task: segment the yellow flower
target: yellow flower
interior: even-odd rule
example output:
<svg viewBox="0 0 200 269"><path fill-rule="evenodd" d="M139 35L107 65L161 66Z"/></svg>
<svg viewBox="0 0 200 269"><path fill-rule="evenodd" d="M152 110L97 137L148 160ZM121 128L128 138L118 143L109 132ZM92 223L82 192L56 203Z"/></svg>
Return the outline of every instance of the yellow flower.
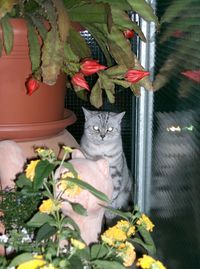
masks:
<svg viewBox="0 0 200 269"><path fill-rule="evenodd" d="M25 169L26 175L26 177L32 181L33 181L35 174L35 169L37 165L40 161L41 160L33 160L29 163L31 164L28 164L26 170Z"/></svg>
<svg viewBox="0 0 200 269"><path fill-rule="evenodd" d="M136 256L135 250L134 246L130 243L129 242L125 242L124 247L119 249L118 247L118 255L122 258L124 262L123 263L124 266L128 267L132 265L134 263Z"/></svg>
<svg viewBox="0 0 200 269"><path fill-rule="evenodd" d="M137 224L140 225L145 225L143 226L147 229L145 230L152 232L155 225L154 225L148 217L144 214L143 213L141 217L137 222Z"/></svg>
<svg viewBox="0 0 200 269"><path fill-rule="evenodd" d="M33 259L23 263L16 268L18 269L37 269L41 267L46 264L46 262L41 255L37 255L33 257Z"/></svg>
<svg viewBox="0 0 200 269"><path fill-rule="evenodd" d="M125 232L127 235L129 237L134 234L135 234L135 228L132 224L125 220L120 220L122 221L118 221L116 225L116 227Z"/></svg>
<svg viewBox="0 0 200 269"><path fill-rule="evenodd" d="M122 241L123 243L127 238L126 233L117 227L115 226L114 226L110 228L104 232L101 236L101 238L103 241L111 246L116 246L120 241L120 245Z"/></svg>
<svg viewBox="0 0 200 269"><path fill-rule="evenodd" d="M64 193L65 194L70 197L73 197L79 194L82 190L82 188L81 188L76 184L67 180L67 178L74 178L74 177L73 173L68 171L63 174L62 173L61 179L58 186ZM79 179L80 179L79 175L78 178Z"/></svg>
<svg viewBox="0 0 200 269"><path fill-rule="evenodd" d="M143 257L138 259L138 261L136 265L139 266L144 269L150 269L154 268L161 269L166 269L166 267L159 261L154 259L150 256L146 255L143 255Z"/></svg>
<svg viewBox="0 0 200 269"><path fill-rule="evenodd" d="M60 209L60 204L55 204L55 202L51 199L46 199L48 200L43 200L41 206L40 204L39 210L41 213L45 213L49 214L59 209Z"/></svg>
<svg viewBox="0 0 200 269"><path fill-rule="evenodd" d="M80 249L84 249L86 246L84 243L76 239L71 238L71 243L75 248Z"/></svg>

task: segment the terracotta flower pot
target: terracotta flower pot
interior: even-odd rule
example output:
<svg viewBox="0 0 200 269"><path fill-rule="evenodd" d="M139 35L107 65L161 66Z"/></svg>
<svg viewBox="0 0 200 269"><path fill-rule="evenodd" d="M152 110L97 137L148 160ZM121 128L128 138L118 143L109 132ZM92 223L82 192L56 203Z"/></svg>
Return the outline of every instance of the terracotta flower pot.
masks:
<svg viewBox="0 0 200 269"><path fill-rule="evenodd" d="M13 49L10 55L6 55L4 51L0 59L0 136L0 140L9 139L24 141L22 140L31 140L51 136L57 134L67 126L75 122L76 118L73 112L65 109L66 79L64 74L59 75L56 85L51 86L41 83L40 88L31 95L32 96L27 95L27 90L25 86L25 82L31 73L31 64L29 58L29 53L27 37L27 29L25 20L21 19L12 19L11 21L14 31L14 44Z"/></svg>

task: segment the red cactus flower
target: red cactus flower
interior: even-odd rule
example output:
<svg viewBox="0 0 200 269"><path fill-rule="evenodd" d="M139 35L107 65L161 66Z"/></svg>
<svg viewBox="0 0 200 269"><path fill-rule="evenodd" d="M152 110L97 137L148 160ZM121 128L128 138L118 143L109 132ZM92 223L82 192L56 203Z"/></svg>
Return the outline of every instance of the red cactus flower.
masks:
<svg viewBox="0 0 200 269"><path fill-rule="evenodd" d="M99 64L97 60L91 59L86 59L82 61L80 67L80 71L86 76L92 75L93 74L101 70L103 70L107 68L106 66Z"/></svg>
<svg viewBox="0 0 200 269"><path fill-rule="evenodd" d="M195 82L200 83L200 70L187 70L187 71L180 73L194 81L197 81Z"/></svg>
<svg viewBox="0 0 200 269"><path fill-rule="evenodd" d="M150 73L147 71L140 70L136 70L132 69L134 70L130 70L125 74L124 78L125 76L125 78L128 82L135 83L142 79L144 77L149 75Z"/></svg>
<svg viewBox="0 0 200 269"><path fill-rule="evenodd" d="M133 38L135 33L134 32L133 30L128 29L124 31L123 32L123 33L125 37L125 38L129 39Z"/></svg>
<svg viewBox="0 0 200 269"><path fill-rule="evenodd" d="M85 79L83 74L79 72L80 73L76 73L72 78L71 81L74 86L78 86L87 90L90 91L89 85L88 84L86 80Z"/></svg>
<svg viewBox="0 0 200 269"><path fill-rule="evenodd" d="M27 81L25 85L26 85L27 90L27 94L31 96L33 93L34 92L38 89L40 85L39 81L32 77L30 77Z"/></svg>

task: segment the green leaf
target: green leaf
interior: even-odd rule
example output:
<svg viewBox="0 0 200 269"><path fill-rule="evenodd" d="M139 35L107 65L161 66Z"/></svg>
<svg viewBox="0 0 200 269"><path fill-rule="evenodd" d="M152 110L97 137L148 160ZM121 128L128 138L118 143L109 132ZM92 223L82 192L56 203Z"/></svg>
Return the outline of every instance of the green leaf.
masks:
<svg viewBox="0 0 200 269"><path fill-rule="evenodd" d="M81 257L79 257L79 256L75 254L76 255L73 255L69 258L70 266L66 268L72 269L76 269L74 268L80 269L84 269L84 265L82 264Z"/></svg>
<svg viewBox="0 0 200 269"><path fill-rule="evenodd" d="M112 79L112 82L116 84L125 88L129 88L131 85L131 83L127 81L124 80Z"/></svg>
<svg viewBox="0 0 200 269"><path fill-rule="evenodd" d="M12 51L14 39L14 35L12 27L9 21L9 19L7 15L5 17L1 19L1 23L3 34L3 42L6 54L10 54L11 50Z"/></svg>
<svg viewBox="0 0 200 269"><path fill-rule="evenodd" d="M78 177L78 173L77 172L74 168L72 164L73 163L67 162L63 162L62 166L63 166L69 170L69 171L73 173L74 177L78 178L76 177Z"/></svg>
<svg viewBox="0 0 200 269"><path fill-rule="evenodd" d="M98 260L97 260L93 261L92 260L92 264L93 264L101 268L106 269L123 269L127 268L125 267L121 264L115 261Z"/></svg>
<svg viewBox="0 0 200 269"><path fill-rule="evenodd" d="M191 1L173 1L165 10L165 11L161 19L161 24L165 22L170 22L176 17L177 17L182 14L184 10L187 10L188 6L191 5Z"/></svg>
<svg viewBox="0 0 200 269"><path fill-rule="evenodd" d="M91 259L100 259L106 256L108 252L107 246L106 248L104 245L100 244L95 244L91 246L90 251L90 255Z"/></svg>
<svg viewBox="0 0 200 269"><path fill-rule="evenodd" d="M63 63L63 55L64 45L61 41L59 37L58 33L55 28L52 28L48 33L43 45L42 52L42 64L41 69L42 67L42 72L43 82L49 85L54 85L57 79L58 74L60 73L60 69Z"/></svg>
<svg viewBox="0 0 200 269"><path fill-rule="evenodd" d="M129 70L128 69L125 65L116 65L114 66L113 66L109 68L104 71L107 75L113 78L123 78L125 73Z"/></svg>
<svg viewBox="0 0 200 269"><path fill-rule="evenodd" d="M87 211L81 204L77 203L73 203L69 201L70 204L75 212L81 215L86 216L87 216Z"/></svg>
<svg viewBox="0 0 200 269"><path fill-rule="evenodd" d="M37 165L35 171L35 176L33 180L34 191L35 190L39 190L41 187L45 178L49 178L48 177L52 171L53 171L55 167L53 163L51 163L47 160L41 160Z"/></svg>
<svg viewBox="0 0 200 269"><path fill-rule="evenodd" d="M106 5L98 4L93 3L91 6L91 2L90 4L85 4L76 6L69 10L69 16L72 21L74 21L82 23L82 22L87 23L106 23L107 21L107 14L105 6Z"/></svg>
<svg viewBox="0 0 200 269"><path fill-rule="evenodd" d="M30 227L40 227L46 223L48 223L52 222L53 218L49 215L45 213L43 213L37 212L31 219L31 220L27 222L27 225Z"/></svg>
<svg viewBox="0 0 200 269"><path fill-rule="evenodd" d="M51 226L47 223L45 223L38 231L36 237L36 241L38 242L42 242L40 241L48 239L55 234L57 230L56 228Z"/></svg>
<svg viewBox="0 0 200 269"><path fill-rule="evenodd" d="M32 182L24 175L26 174L23 174L19 175L16 181L16 185L20 188L22 188L28 186L28 187L32 187Z"/></svg>
<svg viewBox="0 0 200 269"><path fill-rule="evenodd" d="M83 189L87 190L94 195L94 196L103 201L109 203L110 201L107 196L103 193L99 191L89 184L85 182L82 180L74 178L68 178L67 180L75 184L76 184Z"/></svg>
<svg viewBox="0 0 200 269"><path fill-rule="evenodd" d="M78 63L80 60L80 59L73 51L68 43L65 43L64 46L64 57L66 58L63 58L67 61L65 62L68 63L72 61L74 64L74 62Z"/></svg>
<svg viewBox="0 0 200 269"><path fill-rule="evenodd" d="M105 56L107 63L108 66L111 66L113 61L112 60L109 51L108 52L107 39L105 33L102 32L102 25L98 24L88 24L84 23L83 25L91 34L98 44L103 53L104 57Z"/></svg>
<svg viewBox="0 0 200 269"><path fill-rule="evenodd" d="M97 80L91 91L90 98L90 102L94 107L99 108L103 105L102 94L102 89L101 89L99 80Z"/></svg>
<svg viewBox="0 0 200 269"><path fill-rule="evenodd" d="M110 52L114 59L115 59L116 63L120 65L124 65L129 69L134 67L135 58L131 48L130 42L127 42L127 41L124 37L123 33L114 26L112 28L112 32L109 34L107 34L108 39L108 43L110 50Z"/></svg>
<svg viewBox="0 0 200 269"><path fill-rule="evenodd" d="M79 226L75 223L77 222L73 222L75 221L69 217L65 217L62 222L62 224L67 225L69 225L72 226L79 234L80 232Z"/></svg>
<svg viewBox="0 0 200 269"><path fill-rule="evenodd" d="M36 32L34 26L32 26L29 22L27 26L28 28L28 35L29 53L31 62L32 70L33 74L39 68L40 64L40 46L37 33Z"/></svg>
<svg viewBox="0 0 200 269"><path fill-rule="evenodd" d="M156 251L155 245L153 240L149 231L147 231L144 227L140 225L141 226L137 226L138 230L138 231L142 237L144 242L145 247L149 254L151 255L155 255Z"/></svg>
<svg viewBox="0 0 200 269"><path fill-rule="evenodd" d="M33 257L31 253L25 253L21 254L17 256L13 259L9 265L9 267L15 266L14 267L19 265L23 263L33 259Z"/></svg>
<svg viewBox="0 0 200 269"><path fill-rule="evenodd" d="M146 39L143 33L140 28L135 22L131 21L127 13L113 5L111 8L113 19L114 24L118 26L121 31L122 29L122 31L126 29L133 29L135 33L137 33L139 37L140 37L142 41L146 42Z"/></svg>
<svg viewBox="0 0 200 269"><path fill-rule="evenodd" d="M80 59L83 58L89 57L91 56L91 52L90 49L85 40L80 34L80 33L75 30L76 29L71 28L69 32L68 42L71 48L75 55L77 55Z"/></svg>
<svg viewBox="0 0 200 269"><path fill-rule="evenodd" d="M105 206L101 205L107 210L123 218L124 220L125 218L128 222L131 217L131 220L133 215L129 212L124 212L117 209L111 208L113 207Z"/></svg>
<svg viewBox="0 0 200 269"><path fill-rule="evenodd" d="M12 11L14 5L18 3L20 1L18 0L1 0L0 3L0 19L4 17L6 13L8 13Z"/></svg>
<svg viewBox="0 0 200 269"><path fill-rule="evenodd" d="M147 21L151 22L152 21L158 24L158 19L156 15L155 16L154 11L150 4L148 3L144 0L127 0L127 1L135 12L137 13Z"/></svg>

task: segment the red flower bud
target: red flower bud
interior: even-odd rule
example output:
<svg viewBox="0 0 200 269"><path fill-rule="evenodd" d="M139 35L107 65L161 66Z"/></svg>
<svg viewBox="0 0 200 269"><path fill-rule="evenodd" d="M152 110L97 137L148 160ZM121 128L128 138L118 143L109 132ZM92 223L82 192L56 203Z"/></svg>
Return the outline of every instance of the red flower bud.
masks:
<svg viewBox="0 0 200 269"><path fill-rule="evenodd" d="M124 78L125 76L125 78L128 82L135 83L142 79L144 77L149 75L150 73L147 71L140 70L136 70L132 69L134 70L130 70L125 74Z"/></svg>
<svg viewBox="0 0 200 269"><path fill-rule="evenodd" d="M197 81L195 82L200 83L200 70L195 70L191 71L190 70L180 73L194 81Z"/></svg>
<svg viewBox="0 0 200 269"><path fill-rule="evenodd" d="M134 31L129 29L128 29L124 31L123 32L123 33L125 37L125 38L130 39L134 37Z"/></svg>
<svg viewBox="0 0 200 269"><path fill-rule="evenodd" d="M71 81L74 86L78 86L82 88L87 89L89 92L90 90L89 86L88 84L83 75L84 74L78 73L77 73L72 77Z"/></svg>
<svg viewBox="0 0 200 269"><path fill-rule="evenodd" d="M26 85L27 90L27 94L31 96L33 93L34 92L38 89L40 85L39 81L31 77L27 80L27 81L25 85Z"/></svg>
<svg viewBox="0 0 200 269"><path fill-rule="evenodd" d="M106 66L99 64L97 60L91 59L87 59L83 61L82 62L80 66L80 71L86 76L88 76L93 74L101 70L103 70L107 68Z"/></svg>

